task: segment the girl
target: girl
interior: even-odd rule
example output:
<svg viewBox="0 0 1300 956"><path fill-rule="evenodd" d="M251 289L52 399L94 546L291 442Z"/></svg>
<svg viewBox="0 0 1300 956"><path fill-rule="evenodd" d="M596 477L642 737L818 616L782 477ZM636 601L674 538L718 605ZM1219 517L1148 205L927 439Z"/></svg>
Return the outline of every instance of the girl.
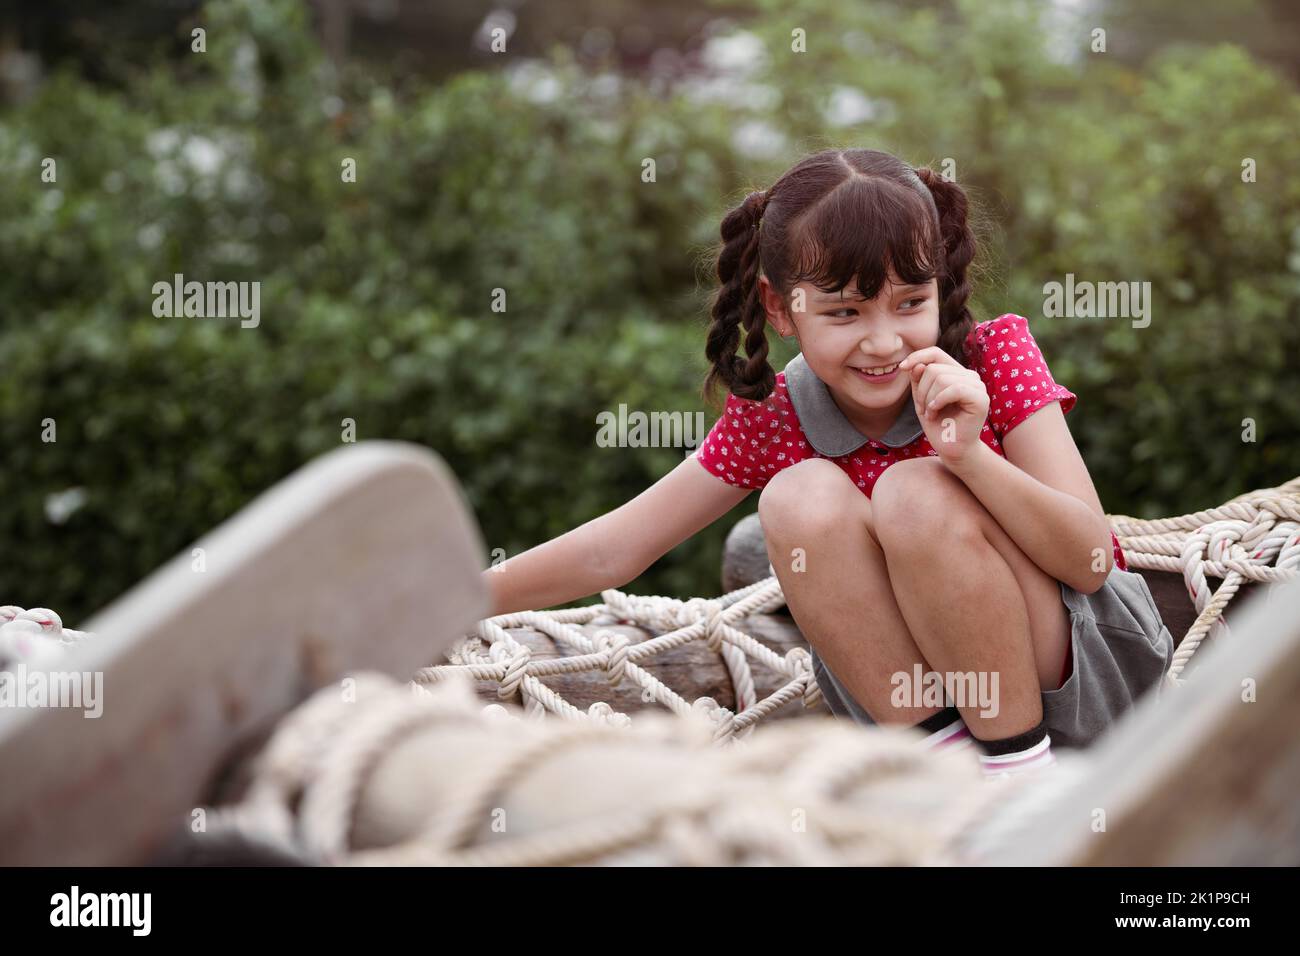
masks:
<svg viewBox="0 0 1300 956"><path fill-rule="evenodd" d="M707 399L719 384L728 390L725 410L696 453L642 494L615 510L485 572L496 614L560 604L632 581L668 550L720 517L755 489L768 553L794 619L811 646L815 677L833 714L859 722L917 726L929 746L976 747L985 772L997 775L1052 765L1051 745L1083 747L1159 680L1172 661L1173 643L1141 575L1129 572L1064 417L1077 397L1054 380L1024 318L1011 313L975 325L969 309L967 272L976 251L963 190L925 167L915 169L886 152L850 149L821 151L798 162L765 191L752 193L722 220L716 295L705 350L712 367L703 387ZM779 374L768 364L767 326L802 350ZM907 690L932 671L945 683L944 706ZM960 689L992 690L971 701Z"/></svg>

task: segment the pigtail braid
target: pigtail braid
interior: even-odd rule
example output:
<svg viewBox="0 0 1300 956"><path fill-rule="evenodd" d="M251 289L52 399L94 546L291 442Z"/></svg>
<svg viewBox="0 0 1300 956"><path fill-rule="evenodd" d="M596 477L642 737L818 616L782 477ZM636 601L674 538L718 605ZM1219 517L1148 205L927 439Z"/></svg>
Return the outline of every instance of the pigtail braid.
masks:
<svg viewBox="0 0 1300 956"><path fill-rule="evenodd" d="M969 364L964 342L975 324L968 304L971 288L967 273L976 251L976 241L968 220L968 199L963 189L927 167L918 167L916 173L933 197L938 213L944 259L939 279L940 323L938 345L963 364Z"/></svg>
<svg viewBox="0 0 1300 956"><path fill-rule="evenodd" d="M769 364L765 312L759 296L760 226L771 190L751 192L743 202L724 217L720 227L722 243L717 260L717 273L720 285L712 304L705 349L710 366L702 391L705 401L711 401L718 383L724 385L729 392L745 399L763 400L775 389L775 372ZM737 355L743 327L745 359Z"/></svg>

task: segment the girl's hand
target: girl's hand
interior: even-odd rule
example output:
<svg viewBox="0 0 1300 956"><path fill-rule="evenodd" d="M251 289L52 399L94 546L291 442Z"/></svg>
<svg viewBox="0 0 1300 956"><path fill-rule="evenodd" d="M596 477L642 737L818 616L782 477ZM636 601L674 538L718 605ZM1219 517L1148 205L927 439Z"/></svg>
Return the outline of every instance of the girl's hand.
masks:
<svg viewBox="0 0 1300 956"><path fill-rule="evenodd" d="M988 392L979 373L962 365L937 345L911 352L899 365L909 375L916 411L926 436L937 455L946 464L953 465L976 452L981 441L980 434L986 422L990 403Z"/></svg>

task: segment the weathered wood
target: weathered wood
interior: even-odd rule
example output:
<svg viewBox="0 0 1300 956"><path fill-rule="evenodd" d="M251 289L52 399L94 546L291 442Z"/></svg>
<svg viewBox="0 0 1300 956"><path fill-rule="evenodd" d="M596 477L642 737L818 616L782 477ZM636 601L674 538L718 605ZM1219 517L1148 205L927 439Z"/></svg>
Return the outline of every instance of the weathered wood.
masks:
<svg viewBox="0 0 1300 956"><path fill-rule="evenodd" d="M1231 638L1197 652L1205 655L1184 686L1144 698L1095 745L1085 776L1025 818L983 862L1008 865L1215 866L1300 865L1300 740L1295 731L1300 709L1300 579L1250 597L1234 618Z"/></svg>
<svg viewBox="0 0 1300 956"><path fill-rule="evenodd" d="M732 681L720 654L711 651L704 641L696 641L655 655L640 665L690 702L707 695L722 706L736 710L736 698ZM662 706L642 699L642 687L629 677L613 688L603 672L593 670L571 674L548 675L540 680L574 706L585 711L593 702L604 701L620 712L631 713ZM790 647L808 647L788 616L755 614L745 619L739 626L783 657ZM529 648L531 660L544 660L580 654L578 647L560 647L547 635L526 627L506 631L515 639ZM758 698L766 697L789 681L787 676L751 658L750 665ZM655 637L654 633L636 626L604 624L575 625L592 640L602 629L626 635L633 644ZM771 716L779 718L814 712L828 713L823 702L810 709L797 700L779 709ZM495 681L475 681L476 694L485 702L500 702Z"/></svg>
<svg viewBox="0 0 1300 956"><path fill-rule="evenodd" d="M94 720L73 709L0 709L0 862L4 864L93 865L147 861L208 796L217 770L242 742L262 732L318 686L361 669L380 670L405 679L488 612L488 597L478 574L487 562L479 533L451 472L430 451L411 445L384 442L359 444L324 456L294 473L195 544L203 552L204 570L195 570L189 548L103 611L87 626L99 636L71 651L66 669L103 673L104 715Z"/></svg>
<svg viewBox="0 0 1300 956"><path fill-rule="evenodd" d="M733 525L724 543L721 577L722 593L729 593L771 576L773 572L767 551L759 516L755 513L744 517Z"/></svg>

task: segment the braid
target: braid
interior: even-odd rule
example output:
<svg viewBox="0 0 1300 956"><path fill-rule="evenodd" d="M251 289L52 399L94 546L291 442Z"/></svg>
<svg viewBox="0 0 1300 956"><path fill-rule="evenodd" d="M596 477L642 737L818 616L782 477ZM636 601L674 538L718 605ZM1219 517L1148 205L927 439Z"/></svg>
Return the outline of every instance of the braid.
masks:
<svg viewBox="0 0 1300 956"><path fill-rule="evenodd" d="M769 192L751 192L741 204L726 215L721 224L722 245L717 258L717 270L720 286L712 305L705 350L711 366L701 391L708 402L719 382L740 398L763 400L775 389L775 374L767 360L766 315L760 301L758 284L761 236L759 226L770 196ZM742 326L745 330L744 347L746 359L736 355Z"/></svg>
<svg viewBox="0 0 1300 956"><path fill-rule="evenodd" d="M939 224L944 254L939 284L940 310L940 329L938 345L960 362L968 364L964 342L975 324L967 303L972 289L966 273L976 251L976 241L968 221L968 199L962 188L926 167L919 167L915 171L933 197L939 216ZM976 359L980 353L975 349Z"/></svg>

